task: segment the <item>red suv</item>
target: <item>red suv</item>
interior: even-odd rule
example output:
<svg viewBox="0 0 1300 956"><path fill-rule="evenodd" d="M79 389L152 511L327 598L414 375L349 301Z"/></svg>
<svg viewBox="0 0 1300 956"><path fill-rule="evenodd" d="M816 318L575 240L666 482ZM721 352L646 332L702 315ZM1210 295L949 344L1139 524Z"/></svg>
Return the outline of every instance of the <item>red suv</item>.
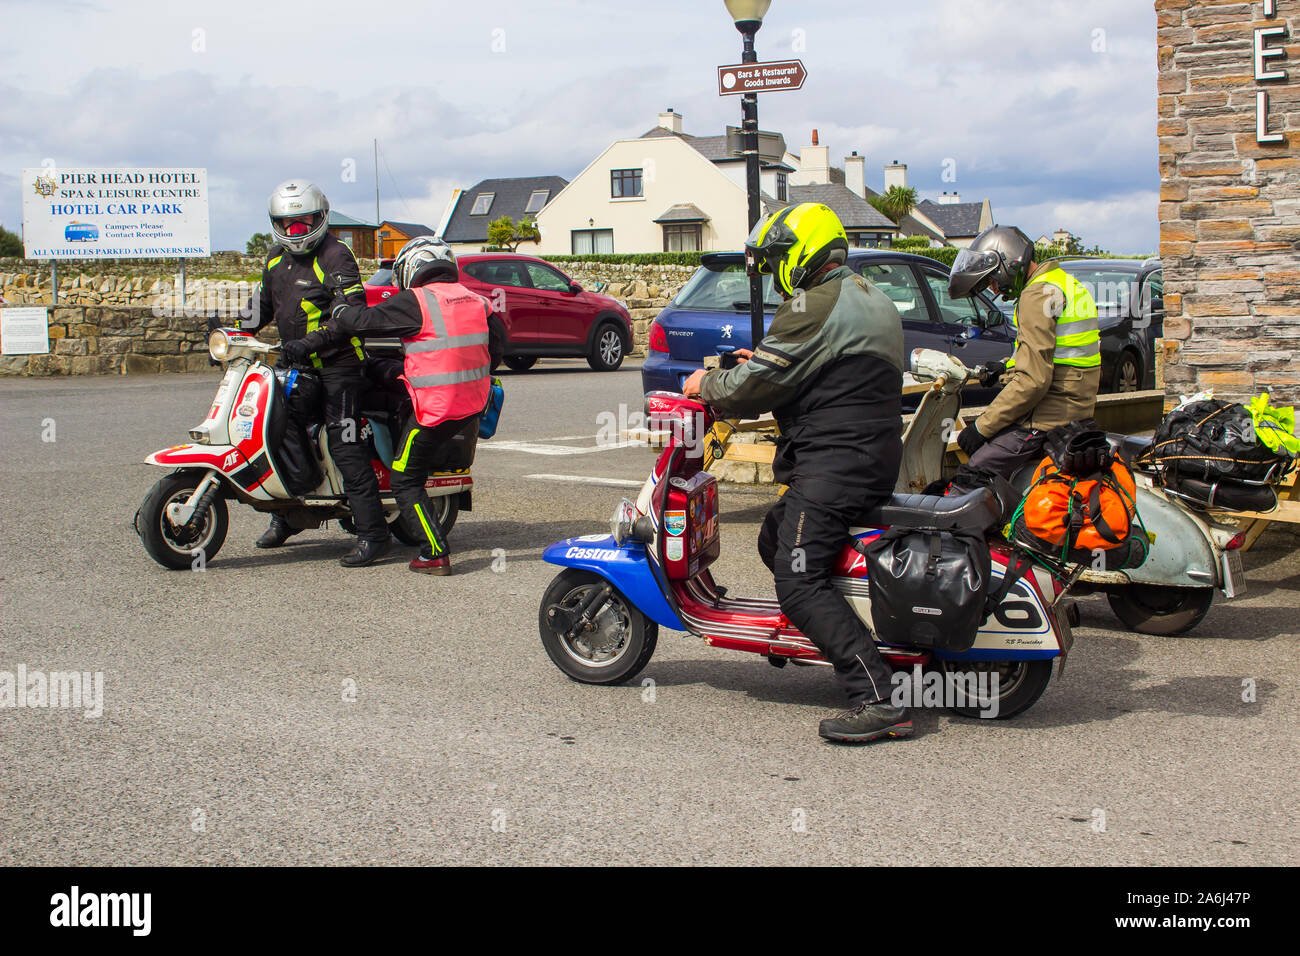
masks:
<svg viewBox="0 0 1300 956"><path fill-rule="evenodd" d="M457 256L461 283L489 300L505 325L507 341L505 364L514 371L526 371L542 357L585 357L594 371L613 371L620 366L632 342L630 316L623 304L611 297L587 291L554 266L533 256L503 253L477 253ZM384 260L379 271L366 282L368 304L375 304L397 290L392 284L391 260Z"/></svg>

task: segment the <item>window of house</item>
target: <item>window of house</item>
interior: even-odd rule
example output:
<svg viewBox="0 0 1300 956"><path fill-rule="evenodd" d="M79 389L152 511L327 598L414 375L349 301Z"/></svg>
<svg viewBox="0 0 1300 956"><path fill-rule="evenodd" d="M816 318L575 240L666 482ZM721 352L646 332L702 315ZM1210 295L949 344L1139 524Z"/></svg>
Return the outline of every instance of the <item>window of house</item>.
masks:
<svg viewBox="0 0 1300 956"><path fill-rule="evenodd" d="M340 230L337 234L337 238L350 249L353 247L354 241L354 233L350 230Z"/></svg>
<svg viewBox="0 0 1300 956"><path fill-rule="evenodd" d="M602 230L572 230L571 235L571 244L572 254L578 255L601 254L612 254L614 251L613 232L612 228Z"/></svg>
<svg viewBox="0 0 1300 956"><path fill-rule="evenodd" d="M476 196L470 215L475 216L486 215L489 213L495 197L495 193L481 193Z"/></svg>
<svg viewBox="0 0 1300 956"><path fill-rule="evenodd" d="M525 213L538 213L545 205L549 196L549 190L535 190L531 194L525 209Z"/></svg>
<svg viewBox="0 0 1300 956"><path fill-rule="evenodd" d="M788 201L788 174L779 171L776 175L776 197L779 201L784 202Z"/></svg>
<svg viewBox="0 0 1300 956"><path fill-rule="evenodd" d="M630 198L643 196L643 171L640 167L636 169L611 170L611 198Z"/></svg>
<svg viewBox="0 0 1300 956"><path fill-rule="evenodd" d="M698 223L686 223L682 224L663 224L663 252L700 251L702 246L702 225Z"/></svg>

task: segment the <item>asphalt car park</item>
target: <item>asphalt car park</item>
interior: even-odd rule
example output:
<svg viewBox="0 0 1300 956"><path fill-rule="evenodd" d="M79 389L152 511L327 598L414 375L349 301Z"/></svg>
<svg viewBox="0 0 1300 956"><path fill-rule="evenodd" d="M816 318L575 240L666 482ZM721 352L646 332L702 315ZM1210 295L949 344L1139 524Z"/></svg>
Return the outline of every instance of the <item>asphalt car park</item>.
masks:
<svg viewBox="0 0 1300 956"><path fill-rule="evenodd" d="M711 862L793 864L1294 864L1300 856L1295 779L1300 733L1296 669L1300 639L1300 537L1272 530L1245 556L1251 590L1221 605L1186 639L1145 637L1120 630L1103 599L1085 599L1069 663L1033 710L1012 721L967 720L936 709L920 713L916 737L862 748L835 748L816 737L816 720L843 704L824 668L771 668L761 658L724 652L682 633L664 632L651 663L633 686L602 688L571 683L550 664L537 638L538 599L556 570L539 559L545 545L567 536L602 532L619 497L633 493L653 461L650 450L608 439L607 423L642 403L638 367L593 376L582 359L547 361L528 374L503 373L507 397L499 433L477 453L473 512L462 514L451 537L456 574L441 580L408 573L406 548L373 568L345 572L336 564L348 541L334 525L298 536L280 552L252 548L266 519L234 506L227 546L204 570L166 572L144 554L130 519L159 470L141 463L147 453L179 441L207 410L216 374L0 381L0 671L63 669L103 673L103 714L45 708L0 709L0 862L34 864ZM772 488L726 486L718 578L739 593L773 593L753 546Z"/></svg>

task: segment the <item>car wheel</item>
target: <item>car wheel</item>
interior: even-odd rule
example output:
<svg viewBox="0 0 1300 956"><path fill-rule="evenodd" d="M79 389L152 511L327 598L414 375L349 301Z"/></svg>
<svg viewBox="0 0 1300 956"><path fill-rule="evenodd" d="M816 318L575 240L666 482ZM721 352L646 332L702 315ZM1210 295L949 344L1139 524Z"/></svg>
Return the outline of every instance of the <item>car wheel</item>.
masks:
<svg viewBox="0 0 1300 956"><path fill-rule="evenodd" d="M1114 370L1111 386L1111 391L1116 393L1133 392L1139 390L1142 384L1142 370L1140 361L1134 353L1129 351L1125 351L1120 355Z"/></svg>
<svg viewBox="0 0 1300 956"><path fill-rule="evenodd" d="M504 360L505 364L512 370L518 372L523 372L529 370L537 363L538 359L536 356L507 356Z"/></svg>
<svg viewBox="0 0 1300 956"><path fill-rule="evenodd" d="M619 368L622 363L625 352L624 338L618 328L613 323L604 323L597 331L588 360L590 367L596 371L613 371Z"/></svg>

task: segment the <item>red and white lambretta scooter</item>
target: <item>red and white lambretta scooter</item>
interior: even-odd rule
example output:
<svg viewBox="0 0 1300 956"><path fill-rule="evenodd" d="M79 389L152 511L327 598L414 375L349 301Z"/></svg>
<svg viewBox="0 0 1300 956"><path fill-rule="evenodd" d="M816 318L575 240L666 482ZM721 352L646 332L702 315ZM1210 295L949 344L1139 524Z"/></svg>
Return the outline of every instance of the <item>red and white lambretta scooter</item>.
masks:
<svg viewBox="0 0 1300 956"><path fill-rule="evenodd" d="M351 514L341 476L330 455L327 430L320 426L311 442L323 477L318 487L302 498L290 494L278 470L275 450L287 424L287 402L281 381L291 373L273 368L264 359L278 349L240 331L219 328L210 335L209 348L212 358L229 363L205 421L188 432L193 442L163 449L148 456L145 462L174 470L151 487L135 517L135 526L147 552L162 566L183 570L212 560L222 546L229 526L226 499L234 499L265 513L281 513L298 530L313 528L332 518L349 527ZM363 440L369 437L377 453L371 462L379 483L382 504L394 535L405 544L418 544L395 519L399 509L388 482L393 443L384 411L363 411L356 425ZM432 474L425 484L444 533L449 533L460 510L472 510L472 479L469 468Z"/></svg>
<svg viewBox="0 0 1300 956"><path fill-rule="evenodd" d="M616 684L632 679L651 659L660 626L696 634L713 646L765 655L772 664L827 664L817 647L788 620L774 599L733 597L715 582L709 567L719 556L718 482L704 470L717 450L710 450L714 414L704 403L661 391L648 396L650 418L671 435L635 502L624 500L614 515L611 534L582 536L558 542L544 551L544 561L565 567L544 593L539 608L539 634L550 659L568 676L583 683ZM1031 706L1048 686L1055 660L1067 654L1078 608L1064 597L1072 576L1066 567L1051 572L1038 562L1019 578L992 611L967 650L877 644L886 662L898 670L940 671L944 680L991 689L994 699L967 697L967 704L949 707L963 716L1011 717ZM941 352L918 350L912 356L912 375L931 384L904 435L904 463L894 497L850 529L832 583L866 624L872 624L866 562L854 544L874 540L889 526L964 530L985 534L993 564L990 591L996 590L1017 555L998 533L1006 505L987 489L951 498L904 493L925 486L920 476L937 473L946 440L939 439L956 418L961 388L970 371Z"/></svg>

